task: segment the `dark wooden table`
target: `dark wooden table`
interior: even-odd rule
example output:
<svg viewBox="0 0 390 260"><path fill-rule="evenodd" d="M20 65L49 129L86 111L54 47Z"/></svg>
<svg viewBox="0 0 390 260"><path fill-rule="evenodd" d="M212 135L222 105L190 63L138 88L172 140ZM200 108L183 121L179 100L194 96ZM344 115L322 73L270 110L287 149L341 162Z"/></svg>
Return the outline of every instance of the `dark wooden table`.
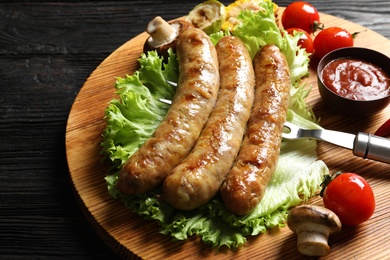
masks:
<svg viewBox="0 0 390 260"><path fill-rule="evenodd" d="M109 54L131 38L144 31L147 22L157 15L161 15L167 20L184 15L190 11L195 4L185 1L139 1L1 1L0 6L0 259L53 259L58 258L83 259L118 258L100 239L84 217L77 203L69 176L65 154L65 129L70 108L78 92L89 75ZM390 39L390 6L387 0L339 0L323 1L311 1L319 11L352 21L371 29ZM286 6L292 1L274 1L281 6ZM222 1L226 4L232 1Z"/></svg>

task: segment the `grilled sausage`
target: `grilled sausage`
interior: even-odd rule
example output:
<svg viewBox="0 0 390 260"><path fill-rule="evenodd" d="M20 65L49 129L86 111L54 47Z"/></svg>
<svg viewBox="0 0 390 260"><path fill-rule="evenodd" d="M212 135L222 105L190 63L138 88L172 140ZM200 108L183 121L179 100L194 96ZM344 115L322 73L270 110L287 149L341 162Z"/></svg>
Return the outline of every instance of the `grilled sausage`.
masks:
<svg viewBox="0 0 390 260"><path fill-rule="evenodd" d="M169 109L165 118L152 135L129 159L123 167L119 175L117 186L122 193L131 194L141 194L152 190L160 185L170 171L183 159L188 155L199 136L215 104L219 88L219 68L217 54L214 46L207 35L200 29L192 28L182 32L179 36L177 44L177 55L180 73L178 85L172 104Z"/></svg>
<svg viewBox="0 0 390 260"><path fill-rule="evenodd" d="M271 178L275 169L280 151L281 137L288 107L290 82L288 66L285 57L276 45L266 45L256 54L253 60L253 64L255 73L255 99L245 135L239 154L233 167L228 174L220 190L224 203L231 212L238 215L245 215L249 213L258 205Z"/></svg>
<svg viewBox="0 0 390 260"><path fill-rule="evenodd" d="M251 58L245 45L239 38L228 36L221 39L216 47L218 55L220 74L220 90L216 104L203 131L190 154L168 175L163 184L163 198L174 207L183 210L191 210L208 202L219 190L226 175L232 166L239 150L254 98L254 72Z"/></svg>

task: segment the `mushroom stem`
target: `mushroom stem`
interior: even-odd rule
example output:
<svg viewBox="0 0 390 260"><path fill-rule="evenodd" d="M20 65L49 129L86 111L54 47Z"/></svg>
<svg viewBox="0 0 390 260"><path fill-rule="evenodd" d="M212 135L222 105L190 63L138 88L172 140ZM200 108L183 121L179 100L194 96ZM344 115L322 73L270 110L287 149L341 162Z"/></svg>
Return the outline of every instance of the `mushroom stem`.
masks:
<svg viewBox="0 0 390 260"><path fill-rule="evenodd" d="M308 231L302 231L296 234L298 235L297 244L298 251L310 256L324 256L329 254L330 250L328 243L329 232L325 232L323 233L318 230L310 230L312 231L306 230Z"/></svg>
<svg viewBox="0 0 390 260"><path fill-rule="evenodd" d="M146 31L150 35L152 40L149 42L152 46L157 47L166 43L168 43L172 41L176 38L177 34L177 30L167 22L159 16L158 16L148 23Z"/></svg>

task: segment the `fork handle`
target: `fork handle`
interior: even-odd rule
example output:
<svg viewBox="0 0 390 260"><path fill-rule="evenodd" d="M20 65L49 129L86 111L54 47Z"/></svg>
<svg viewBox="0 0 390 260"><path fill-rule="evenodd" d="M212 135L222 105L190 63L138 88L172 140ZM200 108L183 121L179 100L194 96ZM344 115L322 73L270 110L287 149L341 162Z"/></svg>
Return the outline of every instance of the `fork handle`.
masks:
<svg viewBox="0 0 390 260"><path fill-rule="evenodd" d="M359 132L356 136L354 143L353 154L364 158L370 159L387 163L390 163L390 139L385 138L366 133Z"/></svg>

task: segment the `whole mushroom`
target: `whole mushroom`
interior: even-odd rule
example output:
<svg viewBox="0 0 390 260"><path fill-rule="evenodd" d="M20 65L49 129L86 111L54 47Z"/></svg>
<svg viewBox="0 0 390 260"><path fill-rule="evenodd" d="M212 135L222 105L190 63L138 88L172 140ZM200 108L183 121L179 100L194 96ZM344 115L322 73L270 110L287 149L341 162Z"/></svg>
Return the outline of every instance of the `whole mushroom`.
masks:
<svg viewBox="0 0 390 260"><path fill-rule="evenodd" d="M158 16L149 22L147 26L146 31L150 36L145 40L143 51L145 52L149 51L156 50L159 55L167 59L168 55L167 51L171 47L175 52L176 46L176 42L179 36L180 32L189 28L194 27L190 22L180 19L167 22L159 16Z"/></svg>
<svg viewBox="0 0 390 260"><path fill-rule="evenodd" d="M324 207L312 205L304 205L293 208L290 212L287 221L288 227L298 236L297 243L298 251L302 254L309 256L324 256L330 253L330 249L328 242L329 235L340 231L342 226L341 222L337 215L332 211Z"/></svg>

